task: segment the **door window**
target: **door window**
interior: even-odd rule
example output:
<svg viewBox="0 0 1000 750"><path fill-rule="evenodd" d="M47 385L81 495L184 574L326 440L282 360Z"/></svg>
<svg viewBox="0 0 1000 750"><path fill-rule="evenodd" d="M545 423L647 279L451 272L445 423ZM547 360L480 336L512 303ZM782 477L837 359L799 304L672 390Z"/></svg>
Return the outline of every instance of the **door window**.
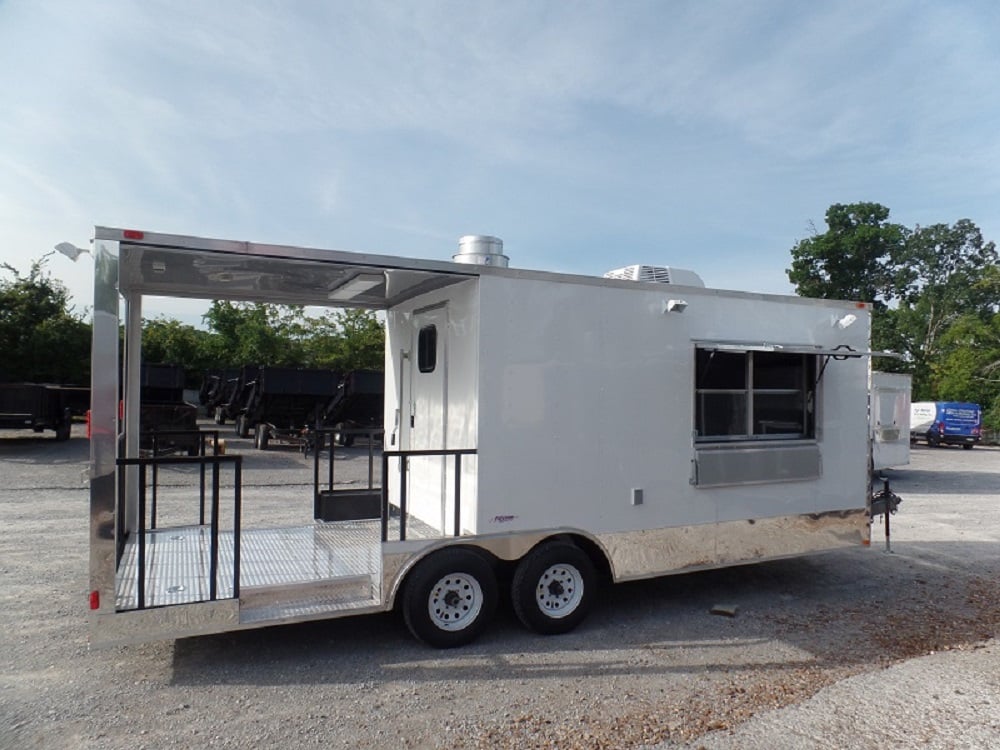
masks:
<svg viewBox="0 0 1000 750"><path fill-rule="evenodd" d="M418 336L418 368L421 373L429 373L434 371L436 367L437 351L437 329L435 325L429 325L420 329Z"/></svg>

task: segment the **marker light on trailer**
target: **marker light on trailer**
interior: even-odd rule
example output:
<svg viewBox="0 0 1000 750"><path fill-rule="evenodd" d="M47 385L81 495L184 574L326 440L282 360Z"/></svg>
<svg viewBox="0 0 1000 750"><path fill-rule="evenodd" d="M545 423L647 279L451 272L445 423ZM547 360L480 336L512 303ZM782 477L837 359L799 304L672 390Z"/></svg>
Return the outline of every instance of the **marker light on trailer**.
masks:
<svg viewBox="0 0 1000 750"><path fill-rule="evenodd" d="M90 592L89 601L90 609L95 610L99 609L100 605L100 598L99 591L95 590Z"/></svg>
<svg viewBox="0 0 1000 750"><path fill-rule="evenodd" d="M127 229L123 231L123 238L128 239L138 240L144 238L144 232L137 230L133 230Z"/></svg>

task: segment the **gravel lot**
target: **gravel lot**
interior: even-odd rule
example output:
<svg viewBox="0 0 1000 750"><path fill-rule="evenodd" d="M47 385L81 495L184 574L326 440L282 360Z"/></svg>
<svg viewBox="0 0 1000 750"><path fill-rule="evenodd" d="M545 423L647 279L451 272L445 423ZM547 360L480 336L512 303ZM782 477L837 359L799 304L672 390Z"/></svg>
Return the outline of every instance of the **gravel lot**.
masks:
<svg viewBox="0 0 1000 750"><path fill-rule="evenodd" d="M1000 449L913 449L911 466L890 473L904 503L892 522L894 554L885 554L878 525L870 548L609 587L584 625L569 635L546 638L524 632L507 606L481 640L463 649L440 652L416 643L395 615L372 616L93 651L87 647L88 491L83 483L89 448L81 433L67 443L11 431L0 436L0 748L405 747L451 748L802 747L987 747L1000 731L1000 652L994 640L1000 621L1000 501ZM310 521L311 464L294 450L247 451L245 505L248 525ZM354 448L344 480L366 481L366 448ZM736 617L712 616L710 608L721 603L738 606ZM959 694L948 680L968 680L969 689ZM230 438L230 451L249 446Z"/></svg>

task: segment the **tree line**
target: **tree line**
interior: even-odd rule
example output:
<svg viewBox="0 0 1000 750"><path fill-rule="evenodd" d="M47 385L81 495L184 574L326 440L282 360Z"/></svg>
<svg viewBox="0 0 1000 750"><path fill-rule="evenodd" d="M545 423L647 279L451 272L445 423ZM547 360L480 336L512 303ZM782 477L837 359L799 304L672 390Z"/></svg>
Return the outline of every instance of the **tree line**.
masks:
<svg viewBox="0 0 1000 750"><path fill-rule="evenodd" d="M213 301L203 318L206 328L202 329L163 316L143 322L142 344L144 361L151 363L183 364L189 377L198 379L205 370L255 365L332 369L340 373L359 369L382 370L384 366L384 326L372 311L354 309L325 311L319 314L308 314L304 307L259 303Z"/></svg>
<svg viewBox="0 0 1000 750"><path fill-rule="evenodd" d="M163 316L143 320L142 343L145 363L183 365L189 386L198 387L206 370L256 365L321 368L344 372L360 369L382 370L384 363L384 327L373 312L362 310L332 310L314 314L299 306L220 301L213 301L203 317L204 329ZM0 265L0 337L0 382L29 382L89 385L91 333L88 313L74 310L65 286L50 275L44 257L32 263L26 275L8 264Z"/></svg>
<svg viewBox="0 0 1000 750"><path fill-rule="evenodd" d="M912 374L912 399L971 401L983 405L986 427L1000 430L1000 271L996 247L970 219L910 228L890 220L890 209L878 203L833 204L826 212L826 228L794 244L787 276L800 296L872 302L872 349L897 352L902 359L877 359L876 368ZM341 371L383 368L384 326L372 311L332 310L314 314L301 307L214 300L204 316L202 329L165 316L143 321L143 353L146 362L183 365L194 387L205 370L248 364L325 368ZM74 310L65 287L51 276L42 257L24 275L8 264L0 264L0 380L88 384L90 377L90 327L85 314Z"/></svg>

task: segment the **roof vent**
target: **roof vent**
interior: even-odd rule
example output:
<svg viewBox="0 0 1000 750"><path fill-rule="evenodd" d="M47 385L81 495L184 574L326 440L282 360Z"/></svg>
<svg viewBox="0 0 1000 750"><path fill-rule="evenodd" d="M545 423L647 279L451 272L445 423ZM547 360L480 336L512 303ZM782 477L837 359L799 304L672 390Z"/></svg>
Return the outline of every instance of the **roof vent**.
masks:
<svg viewBox="0 0 1000 750"><path fill-rule="evenodd" d="M459 238L459 250L453 257L454 262L460 263L504 267L508 266L509 258L503 254L503 241L497 237L481 235L467 235Z"/></svg>
<svg viewBox="0 0 1000 750"><path fill-rule="evenodd" d="M604 274L604 278L683 285L688 286L705 287L704 282L698 274L690 270L659 266L643 265L632 265L609 271Z"/></svg>

